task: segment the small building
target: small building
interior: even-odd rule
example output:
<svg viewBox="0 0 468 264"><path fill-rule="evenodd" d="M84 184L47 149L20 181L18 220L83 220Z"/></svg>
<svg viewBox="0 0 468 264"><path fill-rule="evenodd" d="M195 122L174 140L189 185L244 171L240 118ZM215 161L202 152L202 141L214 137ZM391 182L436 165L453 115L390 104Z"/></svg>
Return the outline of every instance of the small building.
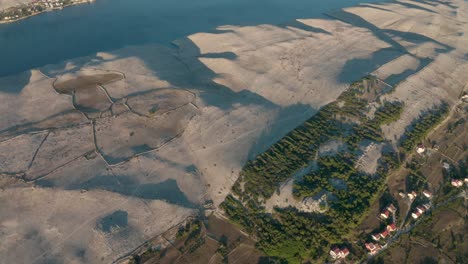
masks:
<svg viewBox="0 0 468 264"><path fill-rule="evenodd" d="M423 207L427 210L429 210L431 207L432 206L428 203L424 204L423 203Z"/></svg>
<svg viewBox="0 0 468 264"><path fill-rule="evenodd" d="M366 243L365 246L366 248L369 252L369 254L374 254L380 249L380 245L372 243Z"/></svg>
<svg viewBox="0 0 468 264"><path fill-rule="evenodd" d="M447 170L451 169L450 168L450 164L446 162L443 162L443 163L442 167Z"/></svg>
<svg viewBox="0 0 468 264"><path fill-rule="evenodd" d="M379 241L380 239L380 234L372 234L371 236L374 241Z"/></svg>
<svg viewBox="0 0 468 264"><path fill-rule="evenodd" d="M467 102L468 102L468 94L466 94L461 97L462 101Z"/></svg>
<svg viewBox="0 0 468 264"><path fill-rule="evenodd" d="M417 219L420 217L421 213L418 211L416 211L411 214L412 218L416 220Z"/></svg>
<svg viewBox="0 0 468 264"><path fill-rule="evenodd" d="M389 234L387 230L386 230L382 232L381 231L380 235L384 240L388 235Z"/></svg>
<svg viewBox="0 0 468 264"><path fill-rule="evenodd" d="M418 144L417 149L416 147L416 151L418 154L422 154L424 153L426 149L424 145L422 144Z"/></svg>
<svg viewBox="0 0 468 264"><path fill-rule="evenodd" d="M332 248L329 253L330 255L333 259L337 259L346 258L349 254L350 253L348 249L346 247L342 248L341 249L336 246Z"/></svg>
<svg viewBox="0 0 468 264"><path fill-rule="evenodd" d="M350 253L348 249L345 247L346 248L342 248L340 253L341 257L342 258L346 258L349 254Z"/></svg>
<svg viewBox="0 0 468 264"><path fill-rule="evenodd" d="M463 181L461 180L456 179L452 179L451 184L453 186L459 188L457 187L462 187L463 185Z"/></svg>
<svg viewBox="0 0 468 264"><path fill-rule="evenodd" d="M424 196L430 199L432 198L432 193L426 190L425 190L422 192Z"/></svg>
<svg viewBox="0 0 468 264"><path fill-rule="evenodd" d="M393 224L387 225L387 231L389 232L393 232L397 230L396 224L395 223L391 223Z"/></svg>
<svg viewBox="0 0 468 264"><path fill-rule="evenodd" d="M387 220L390 215L390 211L388 211L387 209L385 210L380 214L380 218L384 219L385 220L386 218Z"/></svg>
<svg viewBox="0 0 468 264"><path fill-rule="evenodd" d="M415 199L417 197L417 193L414 191L410 192L412 193L408 193L408 198L411 200Z"/></svg>
<svg viewBox="0 0 468 264"><path fill-rule="evenodd" d="M421 214L425 213L426 209L423 207L419 206L415 208L417 209L416 210Z"/></svg>
<svg viewBox="0 0 468 264"><path fill-rule="evenodd" d="M391 213L395 213L397 210L397 208L392 204L390 204L387 208L387 210L391 212Z"/></svg>
<svg viewBox="0 0 468 264"><path fill-rule="evenodd" d="M367 250L371 251L371 252L376 250L377 248L377 246L375 244L371 243L366 243L365 246Z"/></svg>
<svg viewBox="0 0 468 264"><path fill-rule="evenodd" d="M406 196L406 194L402 192L399 192L399 195L401 198L405 198Z"/></svg>
<svg viewBox="0 0 468 264"><path fill-rule="evenodd" d="M333 247L330 251L329 253L332 258L335 259L339 258L340 249L337 247Z"/></svg>

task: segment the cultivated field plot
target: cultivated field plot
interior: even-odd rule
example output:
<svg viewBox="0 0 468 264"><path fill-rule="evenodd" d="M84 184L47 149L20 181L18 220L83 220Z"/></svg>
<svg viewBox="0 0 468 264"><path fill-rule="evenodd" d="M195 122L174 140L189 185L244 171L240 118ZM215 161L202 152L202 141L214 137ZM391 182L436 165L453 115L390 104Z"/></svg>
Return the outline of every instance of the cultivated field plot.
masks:
<svg viewBox="0 0 468 264"><path fill-rule="evenodd" d="M185 164L186 156L173 154L182 145L176 144L155 154L157 149L174 140L179 139L191 119L198 114L198 108L193 103L196 98L194 94L184 89L170 88L156 88L116 99L107 90L106 85L126 82L125 75L112 71L85 68L76 72L57 74L52 82L38 71L32 71L30 85L24 88L25 99L19 98L29 110L31 103L42 106L46 97L36 96L37 89L44 89L46 95L52 91L50 99L58 96L64 103L58 108L56 102L50 105L50 111L40 118L31 115L10 127L5 123L6 129L0 132L0 172L3 177L15 177L17 181L2 178L2 188L8 186L8 190L38 188L36 205L38 209L48 205L53 196L62 201L53 210L32 222L25 223L26 219L4 220L8 227L10 222L25 225L25 229L17 230L18 239L34 238L60 242L59 237L39 230L45 230L50 222L54 222L58 234L79 231L82 235L73 237L80 255L68 255L68 250L50 253L37 251L24 255L24 263L34 262L38 256L48 262L58 258L93 263L108 262L136 247L146 239L160 233L189 215L201 200L204 188L192 163ZM69 212L71 208L83 213L82 224L77 223L76 228L68 228ZM108 207L113 211L101 210L91 203L104 196L103 204L119 201L117 206ZM97 245L92 250L78 244L92 241ZM137 213L128 207L140 203L143 207ZM18 210L9 201L2 210ZM161 162L170 160L174 161L173 168ZM136 222L132 220L136 215L147 216ZM145 227L149 222L159 220L159 224ZM10 87L13 81L7 78L4 83ZM27 213L38 212L31 207L27 207ZM2 217L12 217L9 213L2 213ZM6 243L2 250L7 250L11 247ZM149 159L140 155L151 155ZM63 207L68 203L70 208ZM31 232L30 223L34 226ZM33 98L37 101L29 102Z"/></svg>
<svg viewBox="0 0 468 264"><path fill-rule="evenodd" d="M240 232L238 228L224 219L219 218L213 214L203 219L203 221L191 219L184 222L143 246L131 257L122 260L120 263L127 263L131 264L138 263L146 264L165 263L214 263L224 263L227 261L230 263L262 263L261 260L268 262L268 258L262 252L255 248L254 241L249 238L244 234Z"/></svg>

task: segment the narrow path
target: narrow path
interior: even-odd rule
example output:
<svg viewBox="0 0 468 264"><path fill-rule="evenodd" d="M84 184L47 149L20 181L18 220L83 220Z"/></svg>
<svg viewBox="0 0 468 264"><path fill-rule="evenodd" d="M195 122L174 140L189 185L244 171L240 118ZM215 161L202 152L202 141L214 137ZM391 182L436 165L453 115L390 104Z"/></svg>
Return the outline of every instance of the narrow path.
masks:
<svg viewBox="0 0 468 264"><path fill-rule="evenodd" d="M33 158L32 156L31 163L30 161L28 167L27 171L30 170L33 164L36 159L37 153L39 153L39 149L40 151L43 144L44 145L45 140L46 141L50 134L50 131L47 131L47 133L44 138L39 145L34 153Z"/></svg>
<svg viewBox="0 0 468 264"><path fill-rule="evenodd" d="M87 123L69 126L59 127L49 127L46 129L23 133L1 141L0 142L5 142L26 134L30 134L43 132L47 132L47 135L36 150L31 161L28 166L27 170L30 169L38 153L51 131L56 130L62 130L69 129L73 127L80 127L84 125L92 124L94 150L95 149L96 154L106 163L107 168L118 166L130 161L133 159L146 154L159 150L168 144L180 137L185 131L185 129L179 133L163 142L158 146L145 152L137 153L117 163L112 164L105 158L105 154L101 151L98 145L96 131L96 120L101 118L89 118L87 114L79 110L76 105L74 92L70 95L57 92L55 85L58 79L55 77L49 77L39 70L40 73L47 78L54 79L52 85L53 91L59 95L71 97L71 103L74 110L82 114L88 121ZM127 86L126 76L123 72L111 70L103 70L95 68L83 68L82 71L87 70L95 70L107 72L114 72L120 74L121 77L101 84L97 84L98 88L103 90L111 103L110 109L115 102L104 86L117 81L124 80ZM169 113L186 106L191 105L196 111L200 111L198 107L195 103L197 96L194 92L186 89L180 89L192 95L192 99L188 102L184 104L167 110L156 115L157 116ZM67 162L54 169L48 173L35 178L32 181L25 178L26 171L18 172L14 173L14 175L20 174L25 182L31 182L46 177L51 173L71 163ZM124 101L123 103L129 111L136 115L148 118L153 118L156 116L150 116L142 115L136 112ZM72 162L83 156L89 154L86 153L70 161ZM10 175L13 173L3 172L0 171L0 174ZM196 114L191 117L188 123L196 116ZM124 97L123 100L128 99Z"/></svg>

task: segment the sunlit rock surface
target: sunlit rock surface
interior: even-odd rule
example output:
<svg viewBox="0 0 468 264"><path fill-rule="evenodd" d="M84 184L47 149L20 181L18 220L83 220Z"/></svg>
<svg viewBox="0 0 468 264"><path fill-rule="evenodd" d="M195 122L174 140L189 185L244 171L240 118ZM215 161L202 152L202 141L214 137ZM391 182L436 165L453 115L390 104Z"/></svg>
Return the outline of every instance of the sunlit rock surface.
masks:
<svg viewBox="0 0 468 264"><path fill-rule="evenodd" d="M386 99L403 101L406 107L401 120L384 129L388 139L397 140L412 121L423 111L443 102L454 103L468 82L467 2L460 0L447 1L403 1L361 6L329 12L330 19L302 19L282 25L264 25L244 27L223 26L210 33L199 33L175 41L176 49L159 46L129 47L49 66L0 79L0 185L0 253L5 263L109 263L191 215L207 200L212 199L217 206L222 202L246 161L261 152L311 116L322 106L333 101L347 88L349 83L368 74L375 75L397 89ZM286 195L268 203L270 207L284 204ZM363 159L363 165L375 166L375 161ZM307 202L308 210L317 210L315 203ZM371 174L373 168L362 168Z"/></svg>

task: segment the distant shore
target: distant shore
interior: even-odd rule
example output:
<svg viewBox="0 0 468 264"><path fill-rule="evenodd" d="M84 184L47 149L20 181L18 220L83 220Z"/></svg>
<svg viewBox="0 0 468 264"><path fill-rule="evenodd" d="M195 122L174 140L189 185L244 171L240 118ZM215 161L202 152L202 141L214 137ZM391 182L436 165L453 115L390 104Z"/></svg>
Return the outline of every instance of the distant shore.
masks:
<svg viewBox="0 0 468 264"><path fill-rule="evenodd" d="M60 10L66 7L82 4L94 2L96 0L85 0L63 1L57 0L55 1L43 1L31 2L27 4L22 4L0 11L0 24L6 24L15 22L50 11ZM22 13L19 15L16 13L26 11L31 13L25 14ZM12 13L12 16L7 16L4 14L9 14Z"/></svg>

